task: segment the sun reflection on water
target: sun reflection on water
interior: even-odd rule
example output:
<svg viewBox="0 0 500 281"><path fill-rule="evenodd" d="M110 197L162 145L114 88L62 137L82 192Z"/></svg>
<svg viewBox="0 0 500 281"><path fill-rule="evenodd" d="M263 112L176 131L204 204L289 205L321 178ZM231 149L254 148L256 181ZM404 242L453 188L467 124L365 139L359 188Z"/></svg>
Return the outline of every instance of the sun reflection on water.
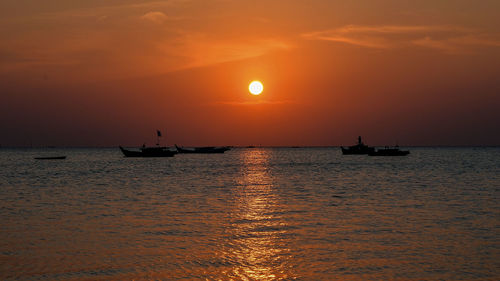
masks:
<svg viewBox="0 0 500 281"><path fill-rule="evenodd" d="M235 265L229 275L242 280L276 280L292 278L288 264L289 256L289 250L286 239L286 225L281 216L279 199L274 189L272 176L269 165L270 151L262 150L248 150L241 155L242 167L241 176L237 181L237 187L235 193L235 207L232 215L231 234L234 238L226 252L227 258Z"/></svg>

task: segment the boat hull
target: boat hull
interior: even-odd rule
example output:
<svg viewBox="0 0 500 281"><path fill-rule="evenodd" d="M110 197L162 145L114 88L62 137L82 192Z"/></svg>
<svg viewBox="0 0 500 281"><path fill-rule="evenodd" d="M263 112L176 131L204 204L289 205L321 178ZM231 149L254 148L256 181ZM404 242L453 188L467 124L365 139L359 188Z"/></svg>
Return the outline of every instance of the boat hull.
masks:
<svg viewBox="0 0 500 281"><path fill-rule="evenodd" d="M62 160L66 159L66 156L56 156L54 157L36 157L33 159L40 160Z"/></svg>
<svg viewBox="0 0 500 281"><path fill-rule="evenodd" d="M372 153L367 154L370 156L405 156L409 154L410 153L409 151L405 151L392 149L381 149L383 150L378 150Z"/></svg>
<svg viewBox="0 0 500 281"><path fill-rule="evenodd" d="M119 148L126 158L127 157L173 157L173 156L178 153L175 151L171 151L165 148L158 148L152 149L150 148L139 151L129 150L124 148L120 146Z"/></svg>
<svg viewBox="0 0 500 281"><path fill-rule="evenodd" d="M177 146L176 147L177 151L182 154L221 154L231 149L228 147L196 147L188 149Z"/></svg>
<svg viewBox="0 0 500 281"><path fill-rule="evenodd" d="M366 155L375 152L375 149L372 147L365 147L354 146L347 148L341 147L342 153L344 155Z"/></svg>

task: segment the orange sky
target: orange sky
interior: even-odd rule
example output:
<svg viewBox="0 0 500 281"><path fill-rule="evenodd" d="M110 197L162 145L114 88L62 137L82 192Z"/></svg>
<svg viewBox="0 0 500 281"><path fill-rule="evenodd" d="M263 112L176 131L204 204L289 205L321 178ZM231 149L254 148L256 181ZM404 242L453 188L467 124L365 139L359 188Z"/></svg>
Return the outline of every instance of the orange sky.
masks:
<svg viewBox="0 0 500 281"><path fill-rule="evenodd" d="M0 145L47 145L88 146L140 145L144 142L154 144L156 128L165 131L169 144L194 145L344 145L354 143L358 135L363 135L369 144L380 145L500 145L500 32L500 1L437 1L365 0L349 1L317 0L304 1L188 0L154 1L75 0L71 1L3 0L0 5ZM248 93L248 84L253 80L261 80L265 88L263 95L253 96Z"/></svg>

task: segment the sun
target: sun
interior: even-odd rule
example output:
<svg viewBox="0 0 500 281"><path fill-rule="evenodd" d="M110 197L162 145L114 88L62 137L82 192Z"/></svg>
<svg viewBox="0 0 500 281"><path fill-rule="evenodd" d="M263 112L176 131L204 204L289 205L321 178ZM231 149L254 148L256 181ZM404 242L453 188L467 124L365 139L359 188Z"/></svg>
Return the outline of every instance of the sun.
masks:
<svg viewBox="0 0 500 281"><path fill-rule="evenodd" d="M260 95L263 91L263 84L259 81L252 81L249 85L249 92L253 95Z"/></svg>

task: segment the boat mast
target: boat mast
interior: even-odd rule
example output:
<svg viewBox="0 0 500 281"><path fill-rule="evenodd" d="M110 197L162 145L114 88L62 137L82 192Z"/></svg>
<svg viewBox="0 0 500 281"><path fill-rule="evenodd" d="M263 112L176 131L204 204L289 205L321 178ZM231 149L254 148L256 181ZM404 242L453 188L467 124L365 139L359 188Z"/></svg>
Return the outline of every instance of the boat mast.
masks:
<svg viewBox="0 0 500 281"><path fill-rule="evenodd" d="M161 131L159 130L157 130L157 141L156 145L159 146L160 142L160 139L162 135L161 136Z"/></svg>

